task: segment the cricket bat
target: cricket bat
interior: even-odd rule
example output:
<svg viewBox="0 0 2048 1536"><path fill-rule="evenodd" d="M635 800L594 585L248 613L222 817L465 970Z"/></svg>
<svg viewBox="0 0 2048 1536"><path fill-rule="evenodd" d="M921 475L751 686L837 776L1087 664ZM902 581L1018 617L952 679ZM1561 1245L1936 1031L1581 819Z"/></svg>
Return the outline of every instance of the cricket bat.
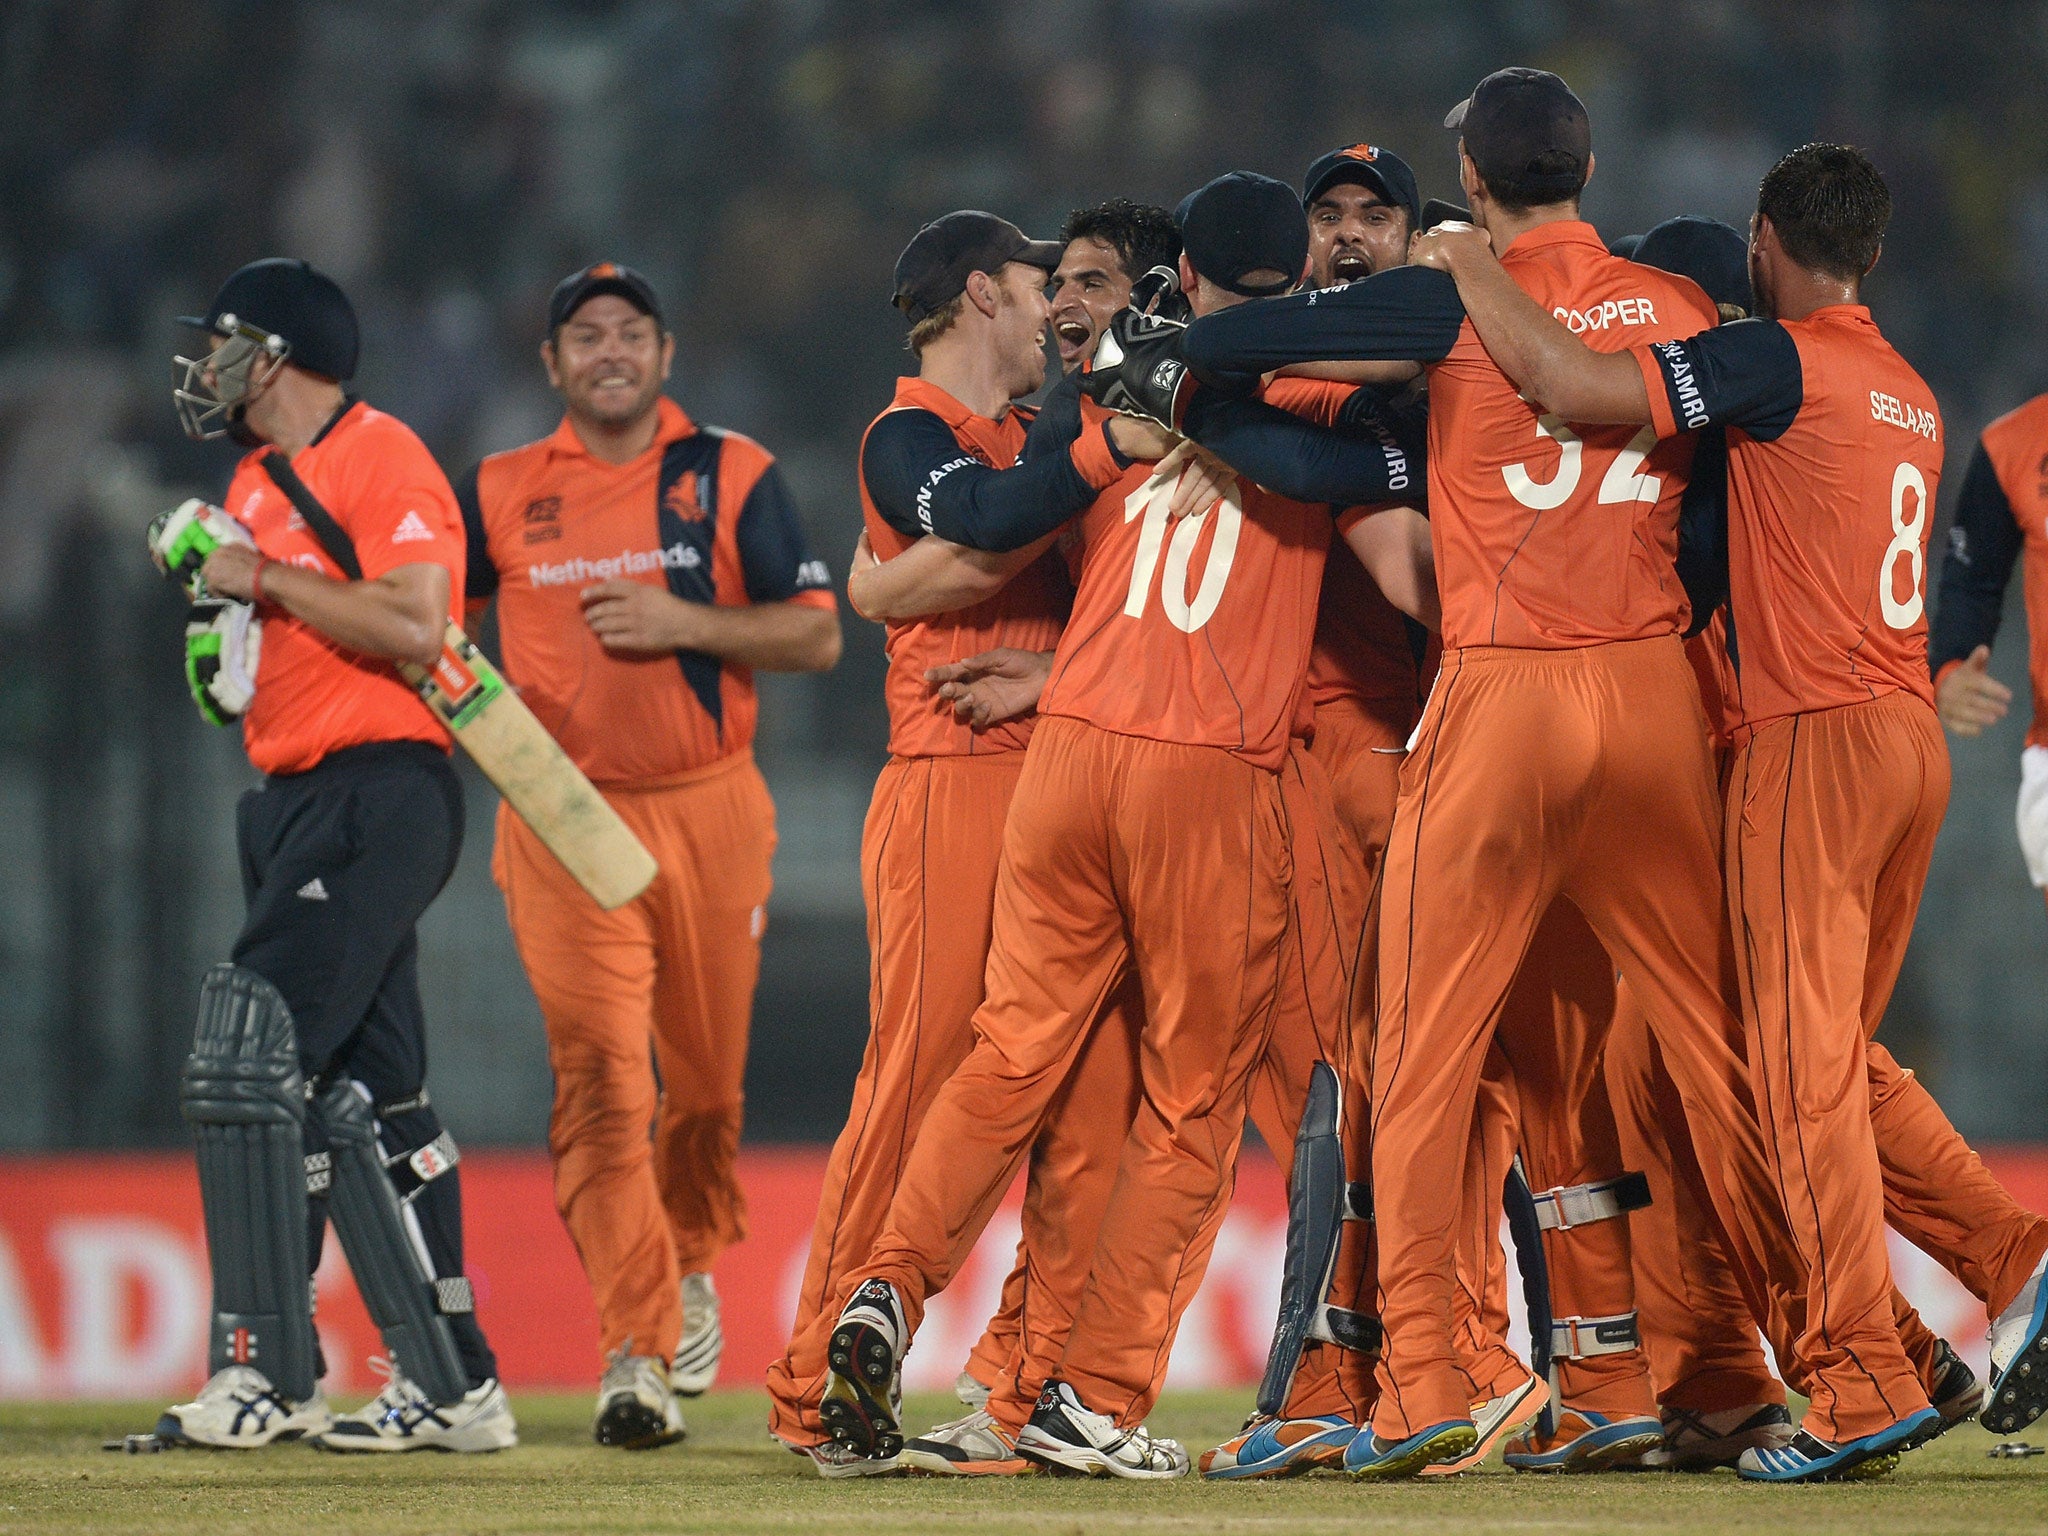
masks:
<svg viewBox="0 0 2048 1536"><path fill-rule="evenodd" d="M631 901L648 886L658 871L655 859L466 634L450 622L440 658L431 670L409 662L398 668L511 807L598 904L609 911Z"/></svg>

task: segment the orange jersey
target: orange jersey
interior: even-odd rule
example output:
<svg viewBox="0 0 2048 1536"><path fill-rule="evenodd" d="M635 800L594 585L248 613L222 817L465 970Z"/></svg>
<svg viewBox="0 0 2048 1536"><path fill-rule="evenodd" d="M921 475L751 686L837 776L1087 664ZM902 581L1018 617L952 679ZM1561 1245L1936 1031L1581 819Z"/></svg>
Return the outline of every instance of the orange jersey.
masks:
<svg viewBox="0 0 2048 1536"><path fill-rule="evenodd" d="M1628 427L1574 427L1537 411L1494 364L1467 320L1450 352L1430 370L1429 488L1445 648L1473 645L1562 648L1682 633L1690 610L1675 571L1678 509L1693 450L1689 440L1658 443L1650 432ZM1600 352L1692 334L1716 322L1717 309L1690 280L1610 256L1588 223L1568 221L1540 225L1515 239L1500 259L1516 283Z"/></svg>
<svg viewBox="0 0 2048 1536"><path fill-rule="evenodd" d="M1031 715L978 733L954 718L950 706L935 698L925 679L926 669L1003 646L1045 652L1055 646L1067 617L1072 591L1061 556L1049 548L993 596L973 608L887 625L888 668L885 693L890 719L889 751L898 757L929 757L1020 750L1028 741L1035 721ZM1031 418L1028 412L1013 409L998 420L977 415L944 389L917 378L899 378L892 406L872 423L863 439L862 494L864 525L875 557L885 561L903 552L921 535L900 526L905 520L878 505L869 485L868 445L878 426L901 412L922 412L944 425L959 458L999 471L1016 466Z"/></svg>
<svg viewBox="0 0 2048 1536"><path fill-rule="evenodd" d="M1072 617L1061 639L1039 707L1041 714L1071 716L1120 734L1225 749L1264 769L1278 769L1305 703L1305 677L1331 527L1330 512L1243 484L1203 513L1174 522L1167 517L1172 481L1156 482L1150 465L1137 465L1102 493L1078 524L1080 576Z"/></svg>
<svg viewBox="0 0 2048 1536"><path fill-rule="evenodd" d="M255 697L244 719L244 746L254 766L270 775L303 772L341 748L379 741L417 740L448 748L449 735L389 661L350 651L272 603L262 605L263 641ZM450 620L461 615L464 592L464 532L447 479L417 436L396 418L352 400L309 446L293 457L291 466L354 543L364 580L374 580L404 565L431 562L450 572ZM347 579L261 465L266 447L243 457L228 488L226 506L266 556L341 580Z"/></svg>
<svg viewBox="0 0 2048 1536"><path fill-rule="evenodd" d="M1660 438L1715 424L1727 426L1731 641L1743 723L1750 728L1793 714L1831 709L1904 690L1932 705L1926 646L1925 556L1942 462L1942 424L1931 390L1881 336L1866 307L1834 304L1792 322L1742 321L1678 341L1636 348Z"/></svg>
<svg viewBox="0 0 2048 1536"><path fill-rule="evenodd" d="M2026 744L2048 748L2048 393L2031 400L1986 427L1980 441L1985 477L1973 462L1951 532L1950 564L1988 566L1988 621L1938 651L1937 665L1960 658L1994 636L2004 588L2015 558L2020 561L2030 645L2030 671L2033 713ZM1963 618L1946 568L1936 633L1949 628L1952 604ZM1973 498L1974 481L1990 479Z"/></svg>
<svg viewBox="0 0 2048 1536"><path fill-rule="evenodd" d="M458 492L470 531L470 594L495 598L506 670L538 717L593 782L642 785L679 777L752 745L758 709L752 669L702 652L623 656L606 650L583 620L580 593L597 582L623 578L665 588L681 599L724 606L789 601L830 610L836 606L825 567L810 556L799 522L770 454L745 436L695 424L679 406L663 397L654 443L629 463L614 466L590 454L567 419L548 438L485 458Z"/></svg>

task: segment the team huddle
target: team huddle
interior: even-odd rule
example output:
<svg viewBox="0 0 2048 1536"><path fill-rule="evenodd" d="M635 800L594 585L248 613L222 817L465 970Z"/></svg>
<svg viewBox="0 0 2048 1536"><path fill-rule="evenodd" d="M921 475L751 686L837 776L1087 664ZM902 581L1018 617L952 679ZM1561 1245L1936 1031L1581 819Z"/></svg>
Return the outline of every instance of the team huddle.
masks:
<svg viewBox="0 0 2048 1536"><path fill-rule="evenodd" d="M1586 109L1554 74L1502 69L1453 110L1464 207L1423 203L1408 165L1370 143L1330 152L1293 187L1234 171L1164 211L1119 199L1075 212L1057 243L975 210L927 224L898 259L894 294L917 365L864 435L851 606L887 626L889 750L863 829L871 1027L847 1125L832 1150L790 1343L769 1373L770 1431L827 1477L1068 1471L1141 1479L1456 1476L1493 1454L1526 1471L1721 1467L1773 1483L1872 1477L1967 1417L2008 1433L2048 1413L2048 1219L2019 1207L1875 1034L1897 979L1950 788L1942 726L1979 731L2006 707L1984 667L2021 523L1980 448L1930 657L1925 560L1944 448L1939 406L1859 303L1891 209L1883 178L1858 150L1809 144L1764 177L1750 234L1681 216L1611 250L1578 213L1594 161ZM427 1101L412 929L460 848L443 733L378 659L432 668L443 624L495 596L508 676L659 867L654 885L608 910L504 807L492 865L549 1031L557 1201L595 1291L607 1363L592 1430L602 1445L669 1444L719 1360L711 1260L745 1231L731 1157L775 830L751 748L754 669L828 668L839 652L833 598L766 452L661 398L673 345L645 279L601 263L557 289L542 358L569 411L552 438L487 460L452 493L404 428L346 395L355 331L302 263L257 263L217 297L180 408L252 443L216 536L157 549L196 589L187 677L209 718L240 718L265 781L241 816L251 922L208 986L187 1084L215 1271L214 1379L158 1425L165 1440L251 1446L304 1435L336 1450L500 1449L515 1433L462 1273L455 1150ZM1286 1271L1267 1371L1242 1432L1199 1455L1145 1427L1225 1213L1248 1116L1290 1181ZM929 1298L949 1284L1021 1171L1024 1230L1000 1308L958 1376L965 1416L913 1434L900 1379ZM326 1409L306 1285L329 1204L393 1359L390 1385L357 1415ZM1935 1258L1986 1306L1993 1379L1982 1384L1893 1285L1886 1225ZM2038 882L2048 874L2048 749L2030 745L2020 829ZM437 837L363 825L366 779L436 815ZM1504 1205L1531 1324L1531 1361L1509 1349Z"/></svg>

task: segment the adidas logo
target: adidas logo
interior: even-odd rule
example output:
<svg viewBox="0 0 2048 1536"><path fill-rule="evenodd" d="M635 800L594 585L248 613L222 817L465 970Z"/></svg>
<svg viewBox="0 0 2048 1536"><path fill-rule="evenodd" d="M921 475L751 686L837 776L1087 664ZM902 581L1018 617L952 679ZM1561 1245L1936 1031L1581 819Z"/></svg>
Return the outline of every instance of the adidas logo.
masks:
<svg viewBox="0 0 2048 1536"><path fill-rule="evenodd" d="M416 511L408 511L390 537L392 543L432 541L435 536Z"/></svg>
<svg viewBox="0 0 2048 1536"><path fill-rule="evenodd" d="M328 901L329 895L322 880L316 876L297 889L296 894L299 898L317 901Z"/></svg>

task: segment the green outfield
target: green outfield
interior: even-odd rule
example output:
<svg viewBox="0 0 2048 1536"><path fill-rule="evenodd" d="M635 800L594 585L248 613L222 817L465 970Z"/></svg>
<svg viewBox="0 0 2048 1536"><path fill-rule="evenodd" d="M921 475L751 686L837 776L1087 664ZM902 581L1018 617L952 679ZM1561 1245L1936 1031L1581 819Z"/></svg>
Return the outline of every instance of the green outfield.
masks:
<svg viewBox="0 0 2048 1536"><path fill-rule="evenodd" d="M454 1532L652 1532L771 1533L936 1531L1097 1533L1199 1532L1206 1536L1384 1530L1709 1532L1781 1529L1804 1536L2048 1530L2048 1458L1988 1460L1992 1437L1971 1425L1911 1457L1891 1478L1867 1484L1779 1490L1739 1485L1731 1474L1537 1478L1490 1468L1449 1485L1360 1486L1328 1476L1264 1485L1132 1484L1041 1476L970 1484L910 1477L827 1483L766 1438L761 1394L732 1391L691 1404L689 1442L644 1455L600 1451L588 1442L586 1398L518 1398L523 1446L492 1457L340 1458L293 1446L256 1454L186 1452L133 1456L101 1452L103 1438L150 1424L153 1407L12 1405L0 1410L0 1532L260 1533L264 1536ZM1169 1394L1152 1423L1199 1448L1230 1433L1243 1406L1242 1394ZM926 1424L950 1409L949 1399L913 1400L911 1421Z"/></svg>

